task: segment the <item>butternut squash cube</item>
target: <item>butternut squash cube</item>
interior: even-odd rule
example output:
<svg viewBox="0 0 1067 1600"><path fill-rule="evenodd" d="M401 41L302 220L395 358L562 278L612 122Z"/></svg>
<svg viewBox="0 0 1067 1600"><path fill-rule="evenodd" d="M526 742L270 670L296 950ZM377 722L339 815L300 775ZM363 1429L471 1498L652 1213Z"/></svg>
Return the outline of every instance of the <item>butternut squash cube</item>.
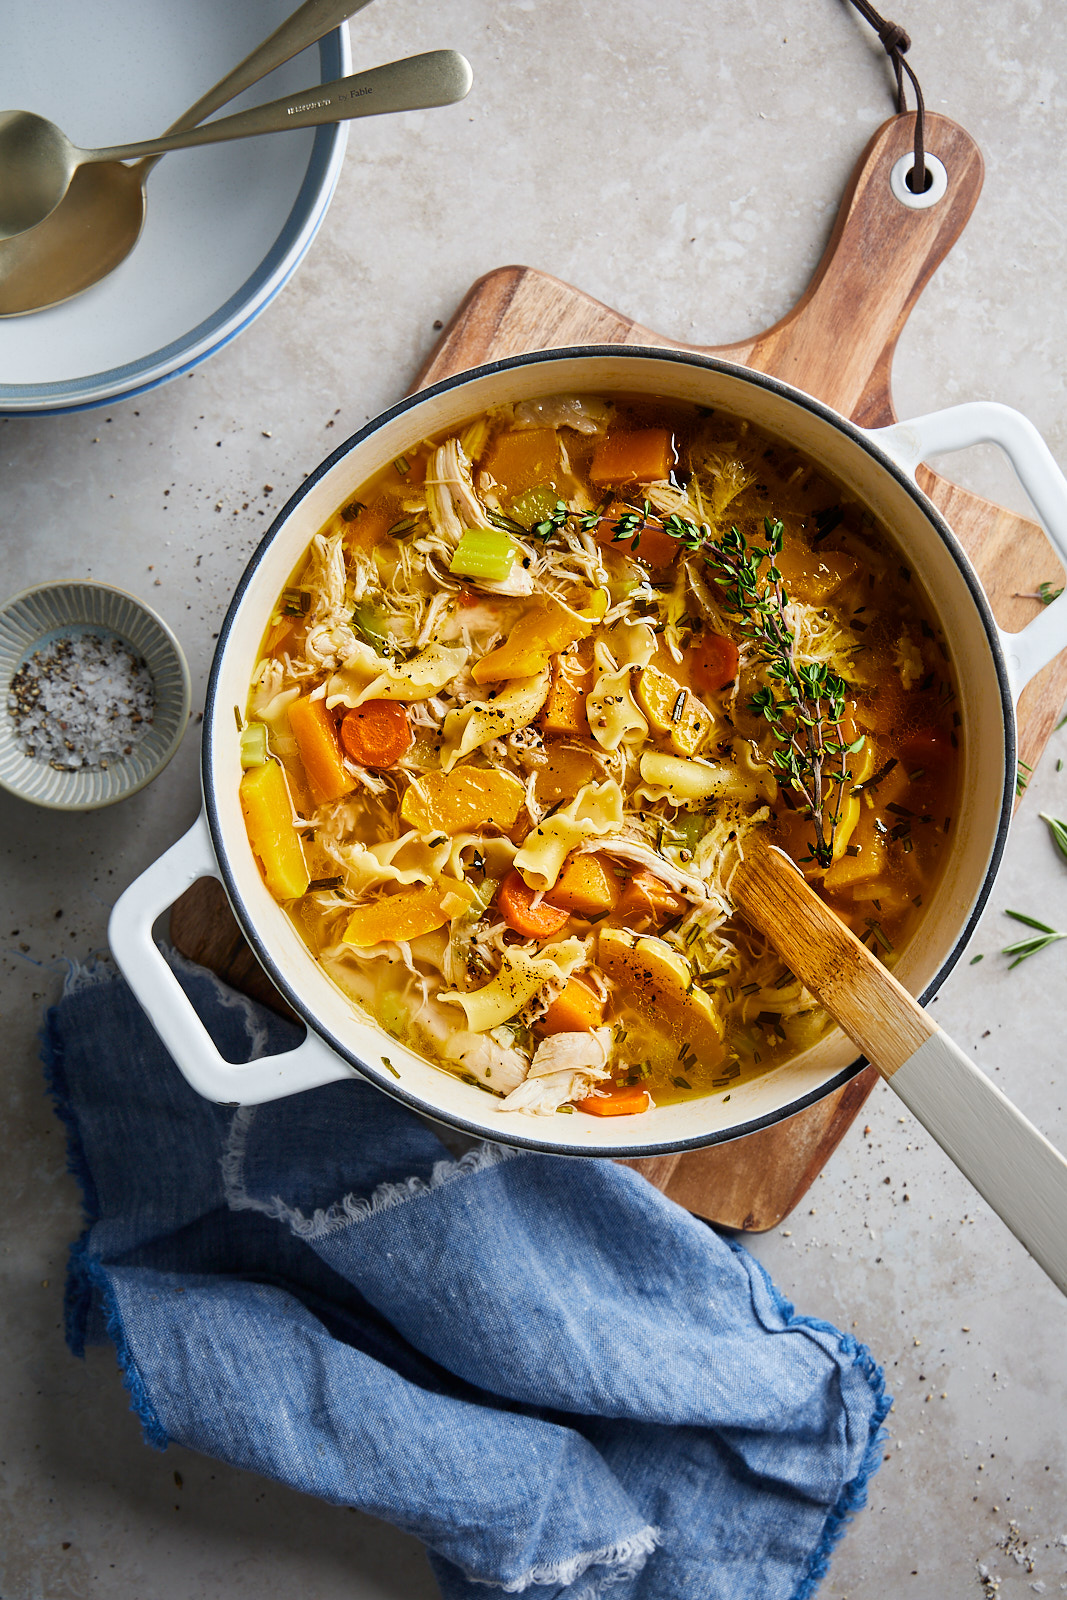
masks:
<svg viewBox="0 0 1067 1600"><path fill-rule="evenodd" d="M516 776L498 769L461 765L448 772L428 771L408 786L401 805L400 817L422 833L439 831L451 835L493 823L504 833L514 826L525 801L525 787Z"/></svg>
<svg viewBox="0 0 1067 1600"><path fill-rule="evenodd" d="M500 433L481 466L491 474L507 499L511 499L536 486L550 485L560 492L566 486L561 461L558 435L553 427Z"/></svg>
<svg viewBox="0 0 1067 1600"><path fill-rule="evenodd" d="M584 785L595 780L598 768L590 750L568 742L560 742L549 745L546 763L535 770L535 792L537 800L547 809L564 800L573 799Z"/></svg>
<svg viewBox="0 0 1067 1600"><path fill-rule="evenodd" d="M535 1027L537 1034L545 1036L565 1032L592 1031L603 1024L604 1002L587 984L576 977L570 977L562 992L550 1005Z"/></svg>
<svg viewBox="0 0 1067 1600"><path fill-rule="evenodd" d="M629 878L615 909L615 919L634 932L645 932L681 914L687 908L687 901L648 870L638 869Z"/></svg>
<svg viewBox="0 0 1067 1600"><path fill-rule="evenodd" d="M531 607L519 617L504 642L479 660L471 670L476 683L482 684L520 677L530 677L546 669L555 653L588 636L593 629L590 621L549 598L547 602Z"/></svg>
<svg viewBox="0 0 1067 1600"><path fill-rule="evenodd" d="M603 928L599 936L599 967L621 989L621 997L663 1032L689 1044L705 1066L714 1066L724 1059L723 1024L709 995L693 985L694 973L690 964L663 940L652 936L636 938L623 929Z"/></svg>
<svg viewBox="0 0 1067 1600"><path fill-rule="evenodd" d="M435 930L460 914L473 903L474 892L463 880L439 884L405 888L360 907L353 912L343 935L343 941L359 948L367 948L383 942L409 941Z"/></svg>
<svg viewBox="0 0 1067 1600"><path fill-rule="evenodd" d="M635 673L634 696L643 713L657 731L667 734L673 749L680 755L688 757L695 755L710 739L715 729L715 719L703 702L676 679L652 666L646 666Z"/></svg>
<svg viewBox="0 0 1067 1600"><path fill-rule="evenodd" d="M555 884L544 896L545 901L556 908L588 917L604 916L613 909L619 897L619 888L614 873L601 857L591 853L572 852L566 859Z"/></svg>
<svg viewBox="0 0 1067 1600"><path fill-rule="evenodd" d="M593 687L593 664L578 653L555 655L551 658L552 676L540 723L543 732L550 735L591 737L586 708L586 700Z"/></svg>
<svg viewBox="0 0 1067 1600"><path fill-rule="evenodd" d="M596 447L590 469L590 480L594 485L601 486L634 482L643 483L666 479L671 469L673 455L670 434L665 428L651 428L625 433L612 433Z"/></svg>

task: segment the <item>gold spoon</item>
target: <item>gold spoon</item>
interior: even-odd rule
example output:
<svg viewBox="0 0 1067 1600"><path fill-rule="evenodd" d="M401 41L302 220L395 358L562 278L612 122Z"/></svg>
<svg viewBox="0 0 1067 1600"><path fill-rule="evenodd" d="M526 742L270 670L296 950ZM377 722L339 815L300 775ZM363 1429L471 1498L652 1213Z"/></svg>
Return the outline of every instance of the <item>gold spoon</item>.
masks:
<svg viewBox="0 0 1067 1600"><path fill-rule="evenodd" d="M818 897L784 852L755 840L729 882L730 897L747 920L765 934L787 965L881 1073L888 1083L1050 1277L1067 1295L1067 1161L996 1087L971 1058L945 1034L916 1001Z"/></svg>
<svg viewBox="0 0 1067 1600"><path fill-rule="evenodd" d="M335 81L178 133L147 141L93 149L76 147L54 123L31 112L17 111L0 112L0 238L9 238L39 224L59 205L77 169L83 164L122 160L279 131L376 115L449 104L466 97L472 82L472 70L464 57L455 51L432 51Z"/></svg>
<svg viewBox="0 0 1067 1600"><path fill-rule="evenodd" d="M64 302L95 284L122 262L137 242L145 219L147 178L159 156L146 157L131 168L118 161L81 166L61 202L45 220L26 233L0 241L0 316L16 316ZM190 128L367 5L371 0L309 0L166 130L173 134Z"/></svg>
<svg viewBox="0 0 1067 1600"><path fill-rule="evenodd" d="M58 304L85 290L112 271L132 251L143 226L146 204L145 185L150 172L160 157L146 157L131 168L118 161L79 166L63 199L50 216L26 233L0 241L0 316L18 315ZM172 134L190 128L369 4L371 0L308 0L166 131Z"/></svg>

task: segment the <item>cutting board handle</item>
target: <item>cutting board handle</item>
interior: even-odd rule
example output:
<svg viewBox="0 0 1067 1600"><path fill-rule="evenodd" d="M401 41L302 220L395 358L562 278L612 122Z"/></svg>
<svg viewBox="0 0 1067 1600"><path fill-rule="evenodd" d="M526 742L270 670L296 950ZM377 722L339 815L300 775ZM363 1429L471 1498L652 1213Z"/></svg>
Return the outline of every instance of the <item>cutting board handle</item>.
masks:
<svg viewBox="0 0 1067 1600"><path fill-rule="evenodd" d="M797 385L864 426L884 426L896 420L889 385L894 346L918 296L965 226L981 191L984 169L980 148L963 128L943 116L927 115L927 148L945 168L946 190L933 204L918 206L898 198L892 183L893 168L913 151L914 114L906 113L890 119L878 129L861 156L848 185L829 244L803 297L779 323L753 340L707 350Z"/></svg>

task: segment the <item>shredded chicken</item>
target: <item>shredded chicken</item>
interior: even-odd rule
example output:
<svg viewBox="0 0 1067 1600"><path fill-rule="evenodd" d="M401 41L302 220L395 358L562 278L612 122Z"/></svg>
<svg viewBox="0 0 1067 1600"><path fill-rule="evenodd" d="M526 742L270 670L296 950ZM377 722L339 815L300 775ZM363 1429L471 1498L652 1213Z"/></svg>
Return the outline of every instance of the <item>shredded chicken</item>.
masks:
<svg viewBox="0 0 1067 1600"><path fill-rule="evenodd" d="M499 1093L504 1094L517 1088L525 1079L528 1067L527 1059L517 1048L503 1046L487 1034L461 1031L450 1038L443 1050L446 1059L456 1062L466 1071Z"/></svg>
<svg viewBox="0 0 1067 1600"><path fill-rule="evenodd" d="M538 1046L529 1070L529 1078L543 1077L560 1070L584 1071L595 1077L603 1076L610 1056L612 1036L609 1028L603 1027L592 1031L562 1032L548 1036Z"/></svg>

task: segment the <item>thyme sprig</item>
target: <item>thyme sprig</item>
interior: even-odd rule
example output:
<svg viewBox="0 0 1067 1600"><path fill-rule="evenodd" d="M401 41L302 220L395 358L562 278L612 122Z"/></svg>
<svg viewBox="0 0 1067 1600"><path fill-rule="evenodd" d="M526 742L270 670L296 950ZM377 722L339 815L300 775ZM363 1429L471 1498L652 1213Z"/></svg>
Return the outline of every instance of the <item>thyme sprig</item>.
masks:
<svg viewBox="0 0 1067 1600"><path fill-rule="evenodd" d="M851 777L849 758L863 747L864 735L847 742L841 730L850 686L826 662L804 662L797 659L796 639L786 616L789 599L778 562L783 547L784 526L779 519L764 518L765 545L752 545L735 525L716 540L710 529L673 514L663 519L662 529L704 560L720 591L724 611L763 664L768 681L749 698L748 709L766 721L776 742L770 758L782 781L801 797L813 823L814 839L808 858L825 868L832 864L835 834Z"/></svg>
<svg viewBox="0 0 1067 1600"><path fill-rule="evenodd" d="M627 505L612 522L613 542L627 542L632 553L638 553L643 532L652 527L676 540L685 551L702 559L719 589L724 612L762 664L768 681L748 699L748 710L768 722L775 744L770 758L781 780L799 796L813 824L814 837L808 858L825 869L832 864L835 834L852 775L848 759L864 747L864 735L848 743L841 732L849 684L826 663L798 661L795 636L786 618L789 597L777 562L783 546L784 526L779 519L764 518L765 545L751 544L735 525L717 539L711 527L672 513L660 517L646 498L638 505ZM591 532L604 520L612 498L608 496L592 511L574 512L560 499L549 516L528 530L542 541L568 525Z"/></svg>

